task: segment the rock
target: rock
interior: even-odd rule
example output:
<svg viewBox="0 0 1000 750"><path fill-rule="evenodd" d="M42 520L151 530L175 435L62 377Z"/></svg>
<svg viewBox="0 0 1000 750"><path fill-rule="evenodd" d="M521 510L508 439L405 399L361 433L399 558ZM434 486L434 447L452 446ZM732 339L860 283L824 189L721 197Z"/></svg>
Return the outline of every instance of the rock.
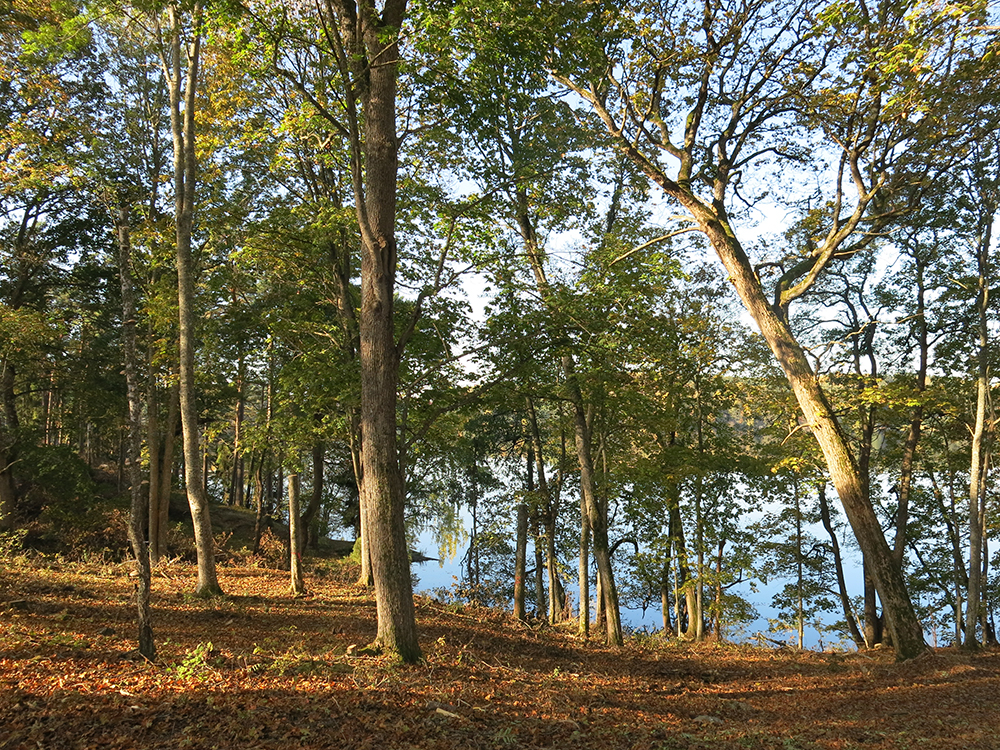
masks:
<svg viewBox="0 0 1000 750"><path fill-rule="evenodd" d="M116 634L114 629L107 626L98 631L98 634L102 636L113 636Z"/></svg>

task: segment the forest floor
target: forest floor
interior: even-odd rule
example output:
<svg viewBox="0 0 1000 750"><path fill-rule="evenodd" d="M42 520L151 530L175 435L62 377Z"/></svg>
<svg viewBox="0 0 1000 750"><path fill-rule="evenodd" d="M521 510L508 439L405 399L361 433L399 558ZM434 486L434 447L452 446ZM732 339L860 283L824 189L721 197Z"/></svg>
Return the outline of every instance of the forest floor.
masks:
<svg viewBox="0 0 1000 750"><path fill-rule="evenodd" d="M803 653L746 646L680 644L651 637L633 638L620 650L583 642L567 629L519 625L505 613L417 598L417 613L425 661L405 667L385 657L352 654L376 633L374 606L369 592L338 580L336 573L309 577L310 596L296 599L289 594L287 573L255 568L220 567L224 598L191 598L194 570L178 563L155 569L154 591L157 662L147 663L135 655L133 583L126 564L79 564L38 558L12 562L0 560L0 748L52 749L311 748L402 750L417 748L713 749L821 749L1000 748L1000 653L942 651L908 663L895 664L891 653Z"/></svg>

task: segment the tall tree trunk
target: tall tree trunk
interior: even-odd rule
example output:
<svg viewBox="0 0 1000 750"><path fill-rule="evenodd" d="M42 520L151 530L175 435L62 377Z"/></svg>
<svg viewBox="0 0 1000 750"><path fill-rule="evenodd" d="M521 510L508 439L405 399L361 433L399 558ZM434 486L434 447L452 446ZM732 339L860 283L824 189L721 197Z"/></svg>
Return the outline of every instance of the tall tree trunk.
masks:
<svg viewBox="0 0 1000 750"><path fill-rule="evenodd" d="M128 420L127 461L131 501L129 535L137 570L137 624L139 653L149 661L155 660L156 652L152 627L151 604L151 572L149 555L145 542L145 522L148 517L148 507L141 484L142 407L139 389L138 360L136 341L136 306L128 207L124 203L120 208L117 219L122 306L123 351L128 407Z"/></svg>
<svg viewBox="0 0 1000 750"><path fill-rule="evenodd" d="M966 648L973 649L979 646L977 631L982 595L982 568L983 522L981 509L985 502L987 415L990 373L989 332L988 310L990 289L989 285L990 269L989 256L992 234L993 211L989 211L986 224L978 239L977 254L978 288L976 307L978 317L977 390L975 424L972 432L969 501L969 573L966 606L964 644Z"/></svg>
<svg viewBox="0 0 1000 750"><path fill-rule="evenodd" d="M193 218L197 165L195 119L196 96L200 59L202 4L197 0L191 9L192 29L190 43L182 45L180 10L176 5L169 7L169 50L164 51L163 66L169 89L171 126L173 135L176 239L176 262L178 278L180 402L185 466L185 484L192 517L198 562L198 577L195 593L201 597L222 594L217 576L207 494L204 487L194 366L196 333L195 328L195 272L192 251Z"/></svg>
<svg viewBox="0 0 1000 750"><path fill-rule="evenodd" d="M370 536L365 510L364 494L362 490L364 483L364 471L361 457L360 434L360 414L356 413L352 418L352 423L358 425L352 433L352 437L350 445L351 451L352 466L358 491L358 511L356 547L359 551L360 564L358 585L365 587L374 587L374 580L372 570L369 540Z"/></svg>
<svg viewBox="0 0 1000 750"><path fill-rule="evenodd" d="M515 558L513 608L513 614L516 619L523 622L527 619L526 608L526 584L525 579L526 575L528 520L528 504L522 499L517 506L515 545Z"/></svg>
<svg viewBox="0 0 1000 750"><path fill-rule="evenodd" d="M156 565L165 554L165 550L160 544L160 518L159 514L160 498L160 458L161 442L159 419L159 408L155 376L151 367L147 385L147 422L146 426L149 474L149 485L147 502L149 551L150 563Z"/></svg>
<svg viewBox="0 0 1000 750"><path fill-rule="evenodd" d="M893 552L896 563L902 570L906 545L906 529L909 513L909 503L912 485L913 468L923 422L923 404L919 400L926 389L927 371L929 356L928 328L926 318L925 291L925 262L918 249L914 254L917 302L915 321L918 352L918 364L915 385L918 402L912 414L901 463Z"/></svg>
<svg viewBox="0 0 1000 750"><path fill-rule="evenodd" d="M585 641L589 639L590 627L589 545L590 527L587 499L582 491L581 493L580 505L581 519L578 575L579 603L578 633Z"/></svg>
<svg viewBox="0 0 1000 750"><path fill-rule="evenodd" d="M16 504L16 487L13 469L17 459L17 437L19 422L15 400L15 367L8 357L4 356L0 361L0 436L0 531L14 529L14 516Z"/></svg>
<svg viewBox="0 0 1000 750"><path fill-rule="evenodd" d="M237 406L234 418L234 439L233 456L231 502L235 507L245 507L246 503L244 496L243 425L245 413L245 380L246 370L245 359L241 351L237 366Z"/></svg>
<svg viewBox="0 0 1000 750"><path fill-rule="evenodd" d="M662 632L665 637L669 634L677 634L672 632L672 627L670 611L673 604L671 596L672 588L671 584L672 576L672 558L668 553L668 557L661 570L660 585L662 628Z"/></svg>
<svg viewBox="0 0 1000 750"><path fill-rule="evenodd" d="M304 582L302 568L302 551L304 544L303 524L300 515L300 482L298 472L293 472L288 475L289 535L291 590L294 596L301 596L306 594L306 588Z"/></svg>
<svg viewBox="0 0 1000 750"><path fill-rule="evenodd" d="M584 407L582 394L576 374L572 356L567 354L562 357L562 365L574 411L575 440L580 471L581 494L586 508L583 526L589 525L592 534L594 555L602 582L602 594L606 624L606 636L608 644L614 646L623 646L623 636L617 590L612 567L609 545L607 508L598 500L595 488L590 429ZM588 571L581 561L581 575L586 578Z"/></svg>
<svg viewBox="0 0 1000 750"><path fill-rule="evenodd" d="M540 530L544 535L545 568L548 579L548 601L545 609L548 613L549 623L554 624L559 621L561 614L561 607L558 600L558 575L555 542L557 508L550 489L545 471L541 437L536 413L532 399L527 400L529 423L534 449L535 466L537 474L538 491L540 497L539 510Z"/></svg>
<svg viewBox="0 0 1000 750"><path fill-rule="evenodd" d="M727 269L739 293L784 372L810 428L822 450L833 482L879 593L897 655L902 659L913 658L927 651L921 626L908 594L901 570L893 558L869 498L864 490L858 469L836 417L804 353L787 326L763 296L759 283L748 259L739 245L718 220L705 218L708 235Z"/></svg>
<svg viewBox="0 0 1000 750"><path fill-rule="evenodd" d="M159 477L154 479L159 482L157 511L158 515L157 530L159 548L163 557L168 554L169 513L173 484L173 475L176 441L180 417L180 406L179 383L175 380L167 391L168 405L167 416L164 428L163 446ZM150 479L151 485L154 480L152 475Z"/></svg>
<svg viewBox="0 0 1000 750"><path fill-rule="evenodd" d="M796 477L793 481L794 488L795 510L796 576L796 618L798 649L802 650L804 646L804 631L805 627L804 614L804 570L803 535L800 487Z"/></svg>
<svg viewBox="0 0 1000 750"><path fill-rule="evenodd" d="M693 587L688 583L691 577L688 562L688 554L680 508L679 490L675 481L671 480L668 484L667 510L668 516L668 534L671 541L672 555L676 563L674 590L675 623L678 637L692 638L694 636L693 623L696 605L693 595ZM681 601L682 596L684 601L683 611Z"/></svg>
<svg viewBox="0 0 1000 750"><path fill-rule="evenodd" d="M257 463L256 468L252 470L254 486L254 492L256 499L254 539L252 551L254 555L259 555L261 551L261 543L264 531L269 527L269 517L270 487L265 487L264 474L264 455L256 459Z"/></svg>
<svg viewBox="0 0 1000 750"><path fill-rule="evenodd" d="M539 500L536 494L533 470L535 465L534 434L536 428L532 427L531 441L527 453L527 489L528 495L531 499L531 505L529 509L529 529L533 542L534 568L535 615L538 620L546 618L546 602L543 571L543 561L542 548L540 542L542 533L539 504ZM527 401L529 409L529 415L533 415L533 406L529 397Z"/></svg>
<svg viewBox="0 0 1000 750"><path fill-rule="evenodd" d="M321 504L324 484L325 445L321 440L312 448L312 466L313 482L309 501L306 508L303 512L301 521L304 533L302 535L300 554L304 552L306 546L315 546L318 542L318 536L317 521Z"/></svg>
<svg viewBox="0 0 1000 750"><path fill-rule="evenodd" d="M394 330L394 288L397 260L395 231L399 142L396 131L396 99L399 58L398 34L406 12L406 0L389 0L377 4L372 0L328 0L327 10L336 22L343 42L342 75L349 84L345 99L355 205L361 237L361 309L359 323L361 380L361 457L363 476L361 499L374 580L378 625L376 644L409 663L420 658L404 519L405 495L399 463L396 414L399 356Z"/></svg>

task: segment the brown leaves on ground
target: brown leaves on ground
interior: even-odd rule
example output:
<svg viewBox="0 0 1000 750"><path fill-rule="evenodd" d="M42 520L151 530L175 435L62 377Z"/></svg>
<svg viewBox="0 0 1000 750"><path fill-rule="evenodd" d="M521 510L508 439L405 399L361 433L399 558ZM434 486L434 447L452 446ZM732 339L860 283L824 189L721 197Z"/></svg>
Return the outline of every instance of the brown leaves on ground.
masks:
<svg viewBox="0 0 1000 750"><path fill-rule="evenodd" d="M0 748L84 749L167 748L373 748L380 750L420 748L741 749L809 749L1000 748L1000 655L991 651L972 656L948 651L897 665L890 654L787 653L751 647L681 645L647 637L618 650L585 643L560 630L528 628L495 611L448 606L420 597L417 610L426 662L411 668L359 652L375 635L374 606L367 591L322 579L311 579L311 596L297 599L289 595L287 574L267 570L224 568L219 572L226 598L192 599L193 570L177 565L158 568L153 586L158 662L150 664L134 656L134 603L128 565L102 568L37 562L0 569Z"/></svg>

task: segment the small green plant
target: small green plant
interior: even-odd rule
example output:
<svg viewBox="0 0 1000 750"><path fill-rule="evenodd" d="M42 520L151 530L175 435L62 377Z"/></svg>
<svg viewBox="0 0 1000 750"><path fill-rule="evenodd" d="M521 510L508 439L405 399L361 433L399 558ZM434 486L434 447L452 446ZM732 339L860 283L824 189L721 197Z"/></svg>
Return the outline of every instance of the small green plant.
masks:
<svg viewBox="0 0 1000 750"><path fill-rule="evenodd" d="M210 642L200 643L187 653L180 663L174 667L174 671L179 678L186 679L192 678L205 679L210 668L208 660L213 651L213 644Z"/></svg>
<svg viewBox="0 0 1000 750"><path fill-rule="evenodd" d="M494 742L499 745L506 746L512 746L517 744L517 738L512 728L510 727L504 727L496 732L494 736Z"/></svg>
<svg viewBox="0 0 1000 750"><path fill-rule="evenodd" d="M0 559L14 560L24 555L24 542L27 535L27 528L23 528L10 531L0 532Z"/></svg>

